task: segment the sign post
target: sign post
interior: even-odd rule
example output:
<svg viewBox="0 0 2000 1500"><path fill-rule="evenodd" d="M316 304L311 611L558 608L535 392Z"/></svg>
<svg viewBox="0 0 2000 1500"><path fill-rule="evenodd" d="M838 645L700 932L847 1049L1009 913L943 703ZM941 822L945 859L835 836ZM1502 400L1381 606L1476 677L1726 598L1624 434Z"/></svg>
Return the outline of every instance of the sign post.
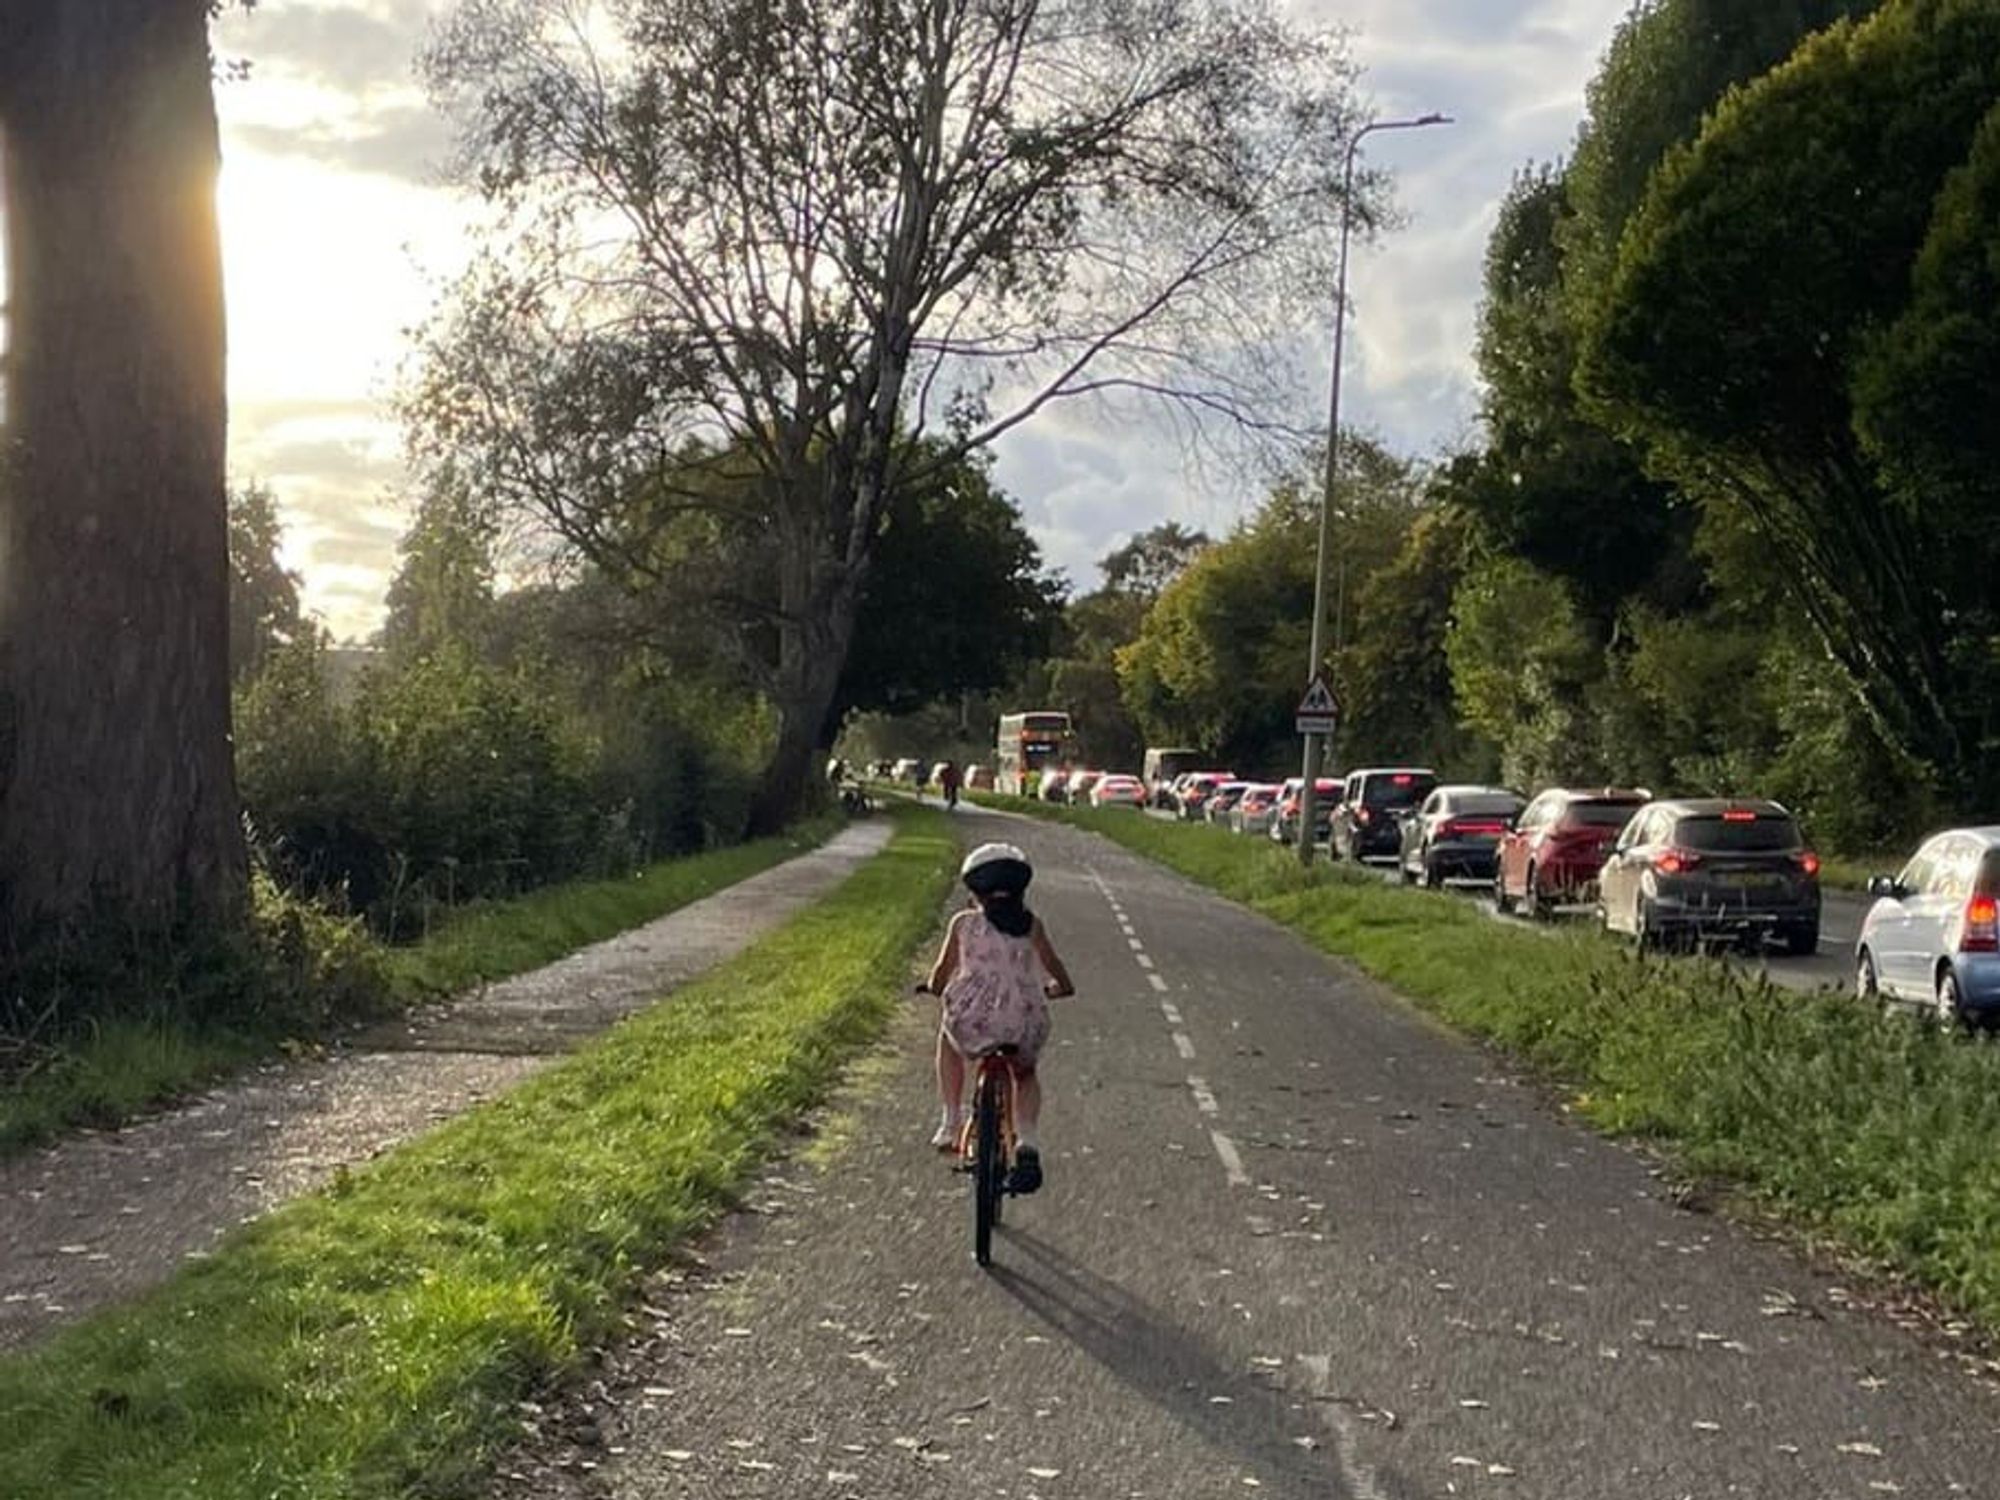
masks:
<svg viewBox="0 0 2000 1500"><path fill-rule="evenodd" d="M1296 709L1296 731L1305 738L1304 774L1299 799L1300 821L1298 849L1302 863L1310 863L1317 818L1317 782L1322 763L1322 742L1337 733L1340 713L1339 705L1322 676L1316 673Z"/></svg>

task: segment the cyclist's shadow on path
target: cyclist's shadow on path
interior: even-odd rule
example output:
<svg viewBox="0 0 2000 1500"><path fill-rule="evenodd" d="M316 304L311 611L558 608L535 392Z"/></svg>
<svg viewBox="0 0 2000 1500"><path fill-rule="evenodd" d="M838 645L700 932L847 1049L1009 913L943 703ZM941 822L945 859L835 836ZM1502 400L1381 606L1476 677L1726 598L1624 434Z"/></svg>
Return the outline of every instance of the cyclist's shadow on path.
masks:
<svg viewBox="0 0 2000 1500"><path fill-rule="evenodd" d="M989 1274L997 1286L1129 1387L1218 1449L1234 1454L1265 1491L1330 1500L1417 1495L1391 1470L1353 1476L1339 1455L1337 1425L1313 1394L1289 1390L1223 1364L1205 1340L1123 1287L1090 1271L1050 1244L1021 1229L1003 1226ZM1310 1437L1316 1446L1301 1445L1301 1437Z"/></svg>

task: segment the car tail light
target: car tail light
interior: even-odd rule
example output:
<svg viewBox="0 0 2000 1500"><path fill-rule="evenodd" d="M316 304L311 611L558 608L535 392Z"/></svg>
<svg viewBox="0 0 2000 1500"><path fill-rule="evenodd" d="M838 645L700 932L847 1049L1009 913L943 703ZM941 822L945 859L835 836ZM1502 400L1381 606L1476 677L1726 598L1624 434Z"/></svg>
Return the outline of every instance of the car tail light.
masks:
<svg viewBox="0 0 2000 1500"><path fill-rule="evenodd" d="M1729 809L1724 811L1722 815L1723 821L1731 823L1755 823L1757 816L1756 812L1746 809Z"/></svg>
<svg viewBox="0 0 2000 1500"><path fill-rule="evenodd" d="M1392 784L1400 787L1412 785L1415 777L1407 774L1398 774L1391 777Z"/></svg>
<svg viewBox="0 0 2000 1500"><path fill-rule="evenodd" d="M1804 874L1811 878L1817 878L1821 869L1821 861L1815 852L1806 851L1795 856L1796 860Z"/></svg>
<svg viewBox="0 0 2000 1500"><path fill-rule="evenodd" d="M1962 931L1958 945L1959 952L2000 952L2000 904L1992 894L1979 894L1972 897L1965 908Z"/></svg>
<svg viewBox="0 0 2000 1500"><path fill-rule="evenodd" d="M1505 831L1505 824L1492 820L1472 820L1448 819L1439 827L1438 836L1447 839L1471 835L1498 834Z"/></svg>
<svg viewBox="0 0 2000 1500"><path fill-rule="evenodd" d="M1654 857L1653 868L1660 873L1674 875L1685 873L1696 867L1701 861L1699 855L1689 850L1671 848L1661 852Z"/></svg>

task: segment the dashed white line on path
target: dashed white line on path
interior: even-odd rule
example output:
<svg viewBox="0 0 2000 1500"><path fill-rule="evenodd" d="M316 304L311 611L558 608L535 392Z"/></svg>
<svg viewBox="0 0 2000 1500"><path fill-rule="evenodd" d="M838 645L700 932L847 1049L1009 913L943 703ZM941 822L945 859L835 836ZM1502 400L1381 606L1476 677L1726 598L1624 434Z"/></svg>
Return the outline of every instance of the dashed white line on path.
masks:
<svg viewBox="0 0 2000 1500"><path fill-rule="evenodd" d="M1219 1107L1213 1094L1204 1080L1198 1077L1190 1076L1188 1082L1198 1108L1205 1115L1213 1116L1219 1113Z"/></svg>
<svg viewBox="0 0 2000 1500"><path fill-rule="evenodd" d="M1177 1007L1169 1002L1161 1002L1161 1008L1164 1015L1170 1024L1177 1027L1183 1024L1182 1016Z"/></svg>
<svg viewBox="0 0 2000 1500"><path fill-rule="evenodd" d="M1156 972L1147 974L1148 979L1157 992L1166 993L1169 987L1165 979Z"/></svg>
<svg viewBox="0 0 2000 1500"><path fill-rule="evenodd" d="M1215 1150L1225 1169L1229 1185L1233 1187L1248 1186L1250 1181L1234 1143L1226 1135L1211 1129L1210 1134Z"/></svg>
<svg viewBox="0 0 2000 1500"><path fill-rule="evenodd" d="M1190 1038L1183 1032L1177 1030L1172 1033L1172 1039L1176 1049L1183 1060L1193 1060L1196 1054L1194 1046Z"/></svg>
<svg viewBox="0 0 2000 1500"><path fill-rule="evenodd" d="M1154 962L1151 957L1143 952L1135 952L1135 958L1139 965L1144 969L1150 970L1154 968Z"/></svg>
<svg viewBox="0 0 2000 1500"><path fill-rule="evenodd" d="M1143 950L1143 943L1135 937L1128 937L1128 944L1135 953Z"/></svg>

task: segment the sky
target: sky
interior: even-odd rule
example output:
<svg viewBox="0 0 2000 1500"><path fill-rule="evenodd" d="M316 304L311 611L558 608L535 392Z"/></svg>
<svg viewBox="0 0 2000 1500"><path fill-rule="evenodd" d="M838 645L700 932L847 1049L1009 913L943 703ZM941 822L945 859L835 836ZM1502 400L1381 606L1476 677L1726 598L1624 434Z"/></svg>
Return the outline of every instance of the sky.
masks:
<svg viewBox="0 0 2000 1500"><path fill-rule="evenodd" d="M465 256L472 211L441 179L448 132L428 107L412 65L429 27L451 0L268 0L217 25L218 53L250 64L248 77L219 87L224 142L221 211L229 302L232 478L271 485L287 527L286 562L303 577L305 601L341 639L361 639L378 625L397 540L408 523L401 439L388 403L407 370L407 330L422 319ZM1370 431L1400 453L1428 459L1473 435L1479 395L1471 358L1484 248L1501 199L1518 167L1565 154L1581 116L1583 89L1629 0L1287 0L1298 20L1350 27L1364 94L1380 118L1444 111L1454 126L1371 137L1367 160L1394 175L1402 226L1353 256L1343 425ZM1059 406L1001 440L995 474L1019 504L1047 559L1083 589L1096 583L1095 561L1137 531L1171 518L1219 534L1259 499L1263 476L1188 470L1180 451L1140 416ZM1316 373L1323 389L1331 358L1322 354Z"/></svg>

